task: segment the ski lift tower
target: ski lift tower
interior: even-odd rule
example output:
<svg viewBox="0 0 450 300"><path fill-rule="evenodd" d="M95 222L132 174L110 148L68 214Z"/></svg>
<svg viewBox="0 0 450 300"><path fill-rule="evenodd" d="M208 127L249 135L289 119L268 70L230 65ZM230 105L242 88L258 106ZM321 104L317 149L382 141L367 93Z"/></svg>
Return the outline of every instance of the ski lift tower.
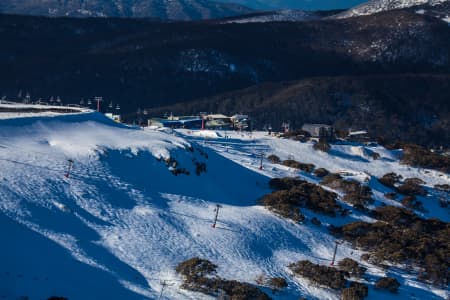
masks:
<svg viewBox="0 0 450 300"><path fill-rule="evenodd" d="M290 122L288 121L289 122L284 122L283 121L282 126L284 133L285 133L289 132L290 128Z"/></svg>
<svg viewBox="0 0 450 300"><path fill-rule="evenodd" d="M97 103L97 112L100 112L100 103L101 101L102 103L103 99L104 98L100 97L96 96L98 97L94 97L94 99Z"/></svg>

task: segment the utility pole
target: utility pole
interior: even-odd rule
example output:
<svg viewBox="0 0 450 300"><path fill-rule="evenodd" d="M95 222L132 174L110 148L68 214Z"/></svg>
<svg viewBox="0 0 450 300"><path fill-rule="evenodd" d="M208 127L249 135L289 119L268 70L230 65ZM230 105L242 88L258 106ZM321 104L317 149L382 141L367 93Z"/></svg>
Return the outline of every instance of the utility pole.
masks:
<svg viewBox="0 0 450 300"><path fill-rule="evenodd" d="M218 204L217 204L215 209L214 212L215 210L215 215L214 222L212 226L214 228L216 228L217 221L218 219L219 211L222 206Z"/></svg>
<svg viewBox="0 0 450 300"><path fill-rule="evenodd" d="M263 168L263 160L265 155L264 152L261 152L260 155L260 164L259 169L262 170Z"/></svg>
<svg viewBox="0 0 450 300"><path fill-rule="evenodd" d="M70 177L70 173L73 166L74 161L71 159L68 160L69 163L67 173L66 171L65 177L68 178Z"/></svg>
<svg viewBox="0 0 450 300"><path fill-rule="evenodd" d="M343 242L341 242L337 240L335 242L335 246L333 256L332 261L330 265L333 266L334 266L336 255L338 247L338 245L339 245Z"/></svg>
<svg viewBox="0 0 450 300"><path fill-rule="evenodd" d="M163 296L164 291L168 286L172 286L174 284L169 285L166 280L162 280L164 281L161 281L162 288L161 289L160 296L159 294L158 300L161 300Z"/></svg>
<svg viewBox="0 0 450 300"><path fill-rule="evenodd" d="M97 103L97 112L100 112L100 102L103 101L102 97L94 97L94 99Z"/></svg>

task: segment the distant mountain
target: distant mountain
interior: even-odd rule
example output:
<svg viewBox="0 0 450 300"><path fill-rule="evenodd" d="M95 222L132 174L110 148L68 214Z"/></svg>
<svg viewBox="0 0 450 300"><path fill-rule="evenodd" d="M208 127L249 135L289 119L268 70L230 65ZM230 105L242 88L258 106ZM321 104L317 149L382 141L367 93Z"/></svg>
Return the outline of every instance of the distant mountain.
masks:
<svg viewBox="0 0 450 300"><path fill-rule="evenodd" d="M337 15L336 18L345 18L364 15L368 15L385 11L396 9L400 9L405 8L422 5L434 6L440 4L449 2L449 0L372 0L365 3L357 6Z"/></svg>
<svg viewBox="0 0 450 300"><path fill-rule="evenodd" d="M49 16L92 17L142 17L159 18L165 20L192 20L220 18L250 13L253 11L248 8L237 4L229 3L221 3L205 0L118 0L114 1L104 0L48 0L44 1L32 0L2 0L0 3L0 13Z"/></svg>
<svg viewBox="0 0 450 300"><path fill-rule="evenodd" d="M263 10L277 10L290 9L313 10L319 10L342 9L351 7L360 4L366 1L364 0L299 0L217 0L221 2L233 3L237 3L254 9Z"/></svg>

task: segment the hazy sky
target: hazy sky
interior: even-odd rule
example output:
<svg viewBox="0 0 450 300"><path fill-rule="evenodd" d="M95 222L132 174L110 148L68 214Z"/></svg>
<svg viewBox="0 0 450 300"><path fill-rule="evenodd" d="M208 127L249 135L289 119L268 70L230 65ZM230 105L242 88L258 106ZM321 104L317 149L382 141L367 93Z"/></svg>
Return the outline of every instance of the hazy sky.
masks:
<svg viewBox="0 0 450 300"><path fill-rule="evenodd" d="M284 9L288 8L297 9L316 10L321 9L347 8L368 1L366 0L215 0L221 2L230 2L242 4L252 8L259 9Z"/></svg>

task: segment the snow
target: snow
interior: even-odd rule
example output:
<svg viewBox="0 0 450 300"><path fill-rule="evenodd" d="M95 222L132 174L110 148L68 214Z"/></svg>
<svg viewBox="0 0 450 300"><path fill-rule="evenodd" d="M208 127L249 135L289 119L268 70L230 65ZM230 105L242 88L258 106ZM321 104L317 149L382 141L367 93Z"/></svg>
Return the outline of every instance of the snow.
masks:
<svg viewBox="0 0 450 300"><path fill-rule="evenodd" d="M450 183L449 175L429 170L420 170L399 164L398 153L381 147L342 143L335 145L329 154L315 151L310 144L268 136L263 131L250 134L236 132L138 129L115 123L102 115L91 111L81 111L77 114L5 115L0 121L0 226L4 234L0 251L0 299L13 299L26 295L30 299L46 299L52 295L78 299L157 299L161 291L163 279L171 284L164 291L165 299L213 299L209 296L180 289L181 279L173 270L179 262L197 256L211 260L219 266L218 273L221 277L254 283L259 274L285 277L290 284L286 291L270 296L276 299L296 299L302 296L313 299L339 299L338 292L316 286L291 274L287 265L300 259L308 259L315 263L330 264L335 240L322 225L298 224L282 219L256 204L259 198L270 192L267 183L271 177L298 176L315 183L320 181L314 176L297 170L263 161L264 168L259 170L260 153L275 154L284 159L289 157L337 172L360 181L370 178L369 184L377 193L377 205L390 201L382 196L386 190L373 178L391 171L410 177L419 177L426 181L428 189L434 193L433 184ZM388 271L403 284L398 295L387 295L375 290L370 282L369 299L388 298L396 299L409 298L412 292L420 299L446 299L449 295L447 290L423 285L404 271ZM358 211L344 218L325 217L306 210L304 215L319 217L324 225L338 225L357 220L372 221ZM437 206L437 196L428 197L426 217L437 217L449 221L449 213ZM348 257L358 260L362 253L343 243L338 250L337 260ZM372 279L386 273L375 266L363 262ZM207 172L199 176L195 175L195 162L206 162ZM216 204L221 205L217 228L211 228ZM186 168L191 175L172 175L170 168ZM74 160L73 170L66 179L68 159ZM378 152L382 158L373 161L369 156L371 152ZM168 160L177 160L177 166L167 165Z"/></svg>
<svg viewBox="0 0 450 300"><path fill-rule="evenodd" d="M230 20L223 22L226 23L235 23L239 24L248 23L255 23L278 22L297 22L311 20L318 18L312 13L307 11L297 10L291 10L288 9L263 13L258 15L250 16L235 17Z"/></svg>
<svg viewBox="0 0 450 300"><path fill-rule="evenodd" d="M441 3L447 2L449 0L371 0L367 2L352 8L346 11L335 16L337 18L345 18L357 16L368 15L388 10L406 8L421 5L427 4L433 6L438 5ZM419 11L418 13L424 13Z"/></svg>

